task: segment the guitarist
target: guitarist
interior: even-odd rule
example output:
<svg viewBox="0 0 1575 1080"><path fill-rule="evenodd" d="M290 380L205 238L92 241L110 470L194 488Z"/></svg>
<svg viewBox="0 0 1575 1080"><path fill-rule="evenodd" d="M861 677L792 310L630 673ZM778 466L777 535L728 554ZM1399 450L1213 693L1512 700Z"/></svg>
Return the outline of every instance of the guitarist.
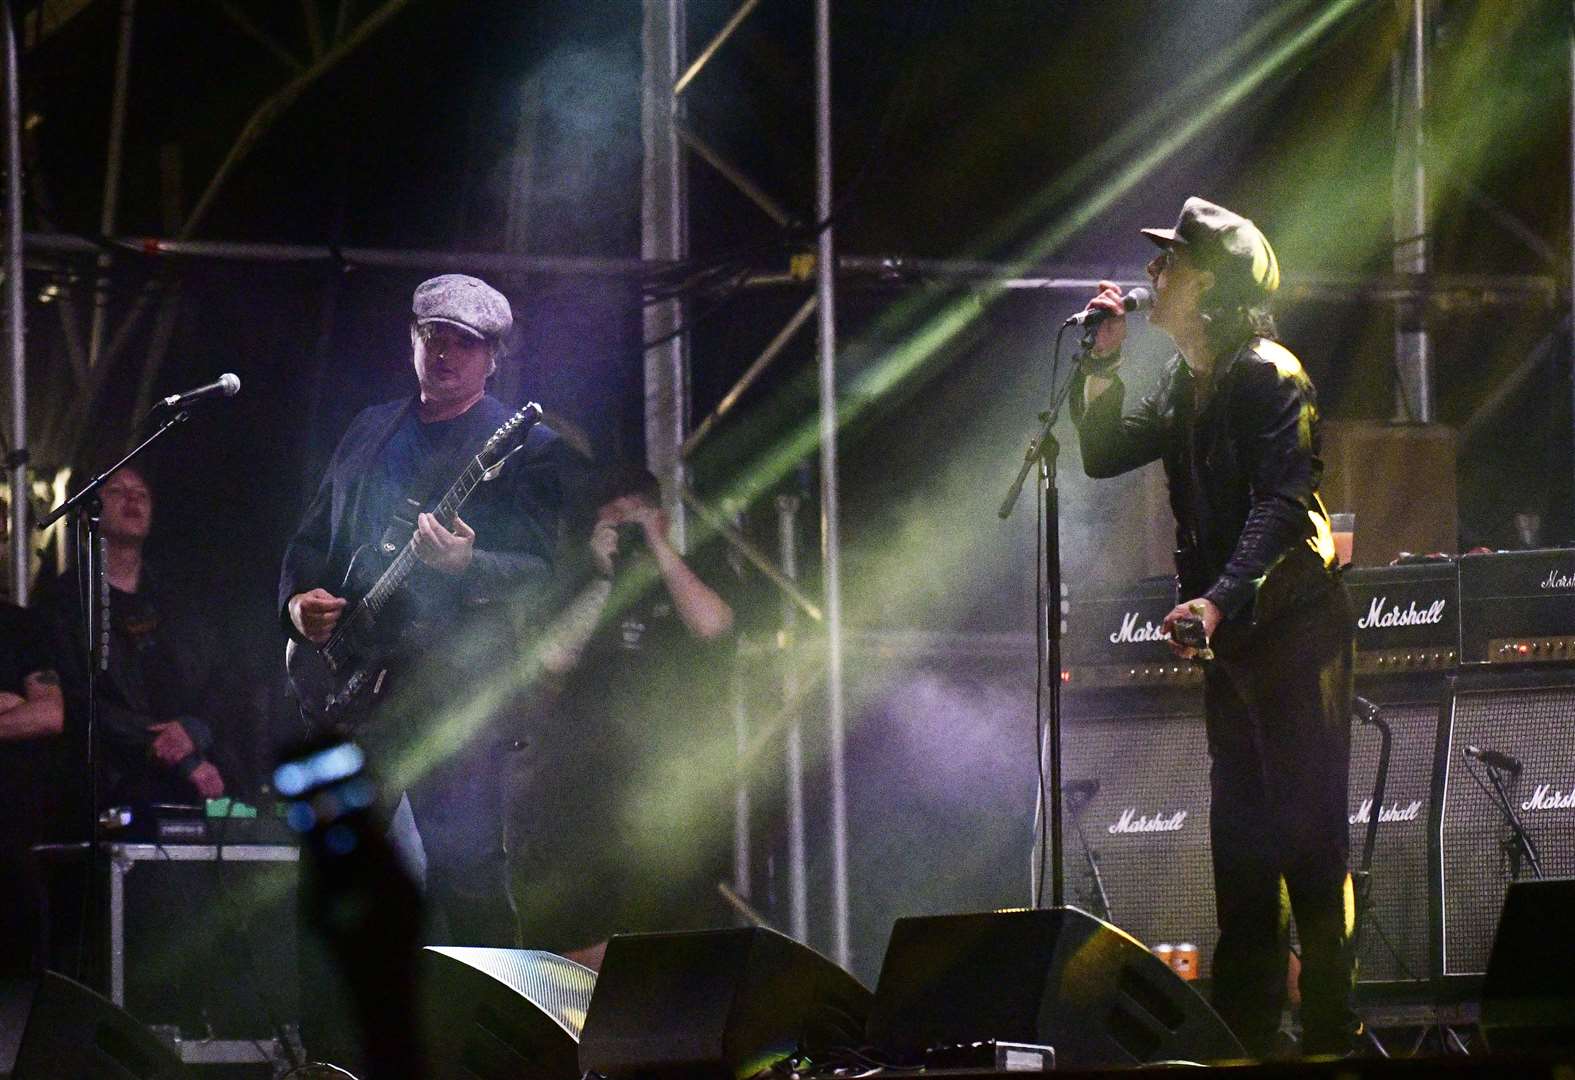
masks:
<svg viewBox="0 0 1575 1080"><path fill-rule="evenodd" d="M408 541L419 563L389 615L399 640L357 735L394 796L403 789L419 836L395 836L414 867L424 863L427 900L453 944L505 947L516 943L517 925L505 867L502 745L508 736L497 722L512 696L498 682L511 668L496 661L508 647L510 602L526 598L549 583L559 518L564 443L538 424L496 478L478 486L460 515L443 522L427 511L512 411L486 392L514 320L507 298L478 278L450 273L423 282L414 292L410 337L418 394L363 410L344 434L285 554L278 593L281 620L298 647L323 645L354 598L341 587L353 556L368 544L373 552L402 549Z"/></svg>

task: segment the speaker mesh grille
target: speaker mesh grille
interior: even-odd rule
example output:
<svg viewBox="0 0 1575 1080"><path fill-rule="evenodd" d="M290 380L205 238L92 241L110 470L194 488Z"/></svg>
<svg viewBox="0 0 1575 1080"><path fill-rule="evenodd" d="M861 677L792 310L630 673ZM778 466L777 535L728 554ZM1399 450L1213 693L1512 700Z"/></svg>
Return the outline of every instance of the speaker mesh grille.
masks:
<svg viewBox="0 0 1575 1080"><path fill-rule="evenodd" d="M429 951L455 959L495 979L532 1003L577 1042L580 1035L596 979L595 972L551 952L477 947L446 947L428 946Z"/></svg>
<svg viewBox="0 0 1575 1080"><path fill-rule="evenodd" d="M1378 824L1371 873L1371 906L1364 914L1358 976L1364 981L1422 980L1428 976L1428 832L1439 701L1383 703L1381 695L1370 695L1383 704L1382 717L1392 731L1392 750L1382 808L1391 816ZM1359 868L1367 829L1362 810L1371 798L1379 764L1381 739L1378 728L1355 722L1352 729L1352 755L1349 786L1351 866Z"/></svg>
<svg viewBox="0 0 1575 1080"><path fill-rule="evenodd" d="M1538 848L1546 877L1575 875L1575 807L1547 805L1555 800L1570 800L1575 787L1575 685L1462 690L1454 700L1445 803L1440 832L1444 944L1443 969L1446 975L1484 973L1514 863L1508 843L1511 833L1487 786L1484 766L1464 760L1461 749L1469 744L1510 754L1522 762L1523 772L1505 783L1511 802ZM1530 867L1521 867L1521 878L1532 877ZM1483 784L1473 781L1472 770Z"/></svg>
<svg viewBox="0 0 1575 1080"><path fill-rule="evenodd" d="M1110 904L1109 920L1150 947L1160 943L1190 943L1198 945L1200 974L1207 974L1217 936L1209 842L1209 761L1200 701L1190 713L1162 714L1153 711L1107 716L1069 714L1063 737L1063 770L1069 794L1080 780L1098 780L1098 787L1090 800L1067 796L1066 882L1069 901L1095 914L1100 914L1084 852L1091 849L1097 857ZM1077 815L1087 849L1071 821Z"/></svg>

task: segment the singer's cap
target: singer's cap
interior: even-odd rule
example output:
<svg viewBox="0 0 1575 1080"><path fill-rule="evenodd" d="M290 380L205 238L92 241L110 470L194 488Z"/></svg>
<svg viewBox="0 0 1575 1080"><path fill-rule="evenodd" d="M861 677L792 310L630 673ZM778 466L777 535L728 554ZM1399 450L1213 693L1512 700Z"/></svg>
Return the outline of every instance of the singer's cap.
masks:
<svg viewBox="0 0 1575 1080"><path fill-rule="evenodd" d="M1145 228L1140 231L1160 247L1183 246L1201 267L1214 271L1222 284L1267 296L1278 290L1280 276L1277 258L1267 238L1252 221L1212 202L1194 196L1187 199L1174 228Z"/></svg>
<svg viewBox="0 0 1575 1080"><path fill-rule="evenodd" d="M474 276L459 274L445 274L422 282L413 293L412 311L418 325L436 322L447 323L485 340L500 340L513 326L512 310L506 296Z"/></svg>

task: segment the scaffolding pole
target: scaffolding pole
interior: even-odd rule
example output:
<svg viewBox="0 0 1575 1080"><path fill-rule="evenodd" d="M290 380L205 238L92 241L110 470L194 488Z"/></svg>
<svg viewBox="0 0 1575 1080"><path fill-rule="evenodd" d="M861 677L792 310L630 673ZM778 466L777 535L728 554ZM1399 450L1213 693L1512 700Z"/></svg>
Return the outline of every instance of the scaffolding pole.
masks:
<svg viewBox="0 0 1575 1080"><path fill-rule="evenodd" d="M836 270L832 214L832 121L830 67L830 0L815 0L816 220L818 224L816 276L820 405L820 468L821 534L826 621L828 751L832 870L833 959L846 970L852 967L849 909L848 837L840 557L840 505L838 481L835 296Z"/></svg>
<svg viewBox="0 0 1575 1080"><path fill-rule="evenodd" d="M682 69L685 46L685 0L645 0L643 29L642 134L644 149L642 172L642 256L647 260L677 261L687 257L688 230L684 165L678 134L680 100L673 90ZM678 333L683 321L683 304L677 298L644 308L644 340L661 342L645 352L643 363L646 462L662 484L664 505L672 521L672 540L681 553L688 550L683 490L687 487L682 449L686 433L689 407L689 335Z"/></svg>
<svg viewBox="0 0 1575 1080"><path fill-rule="evenodd" d="M1427 48L1429 0L1410 0L1409 25L1395 62L1396 111L1396 149L1394 195L1394 271L1420 281L1429 271L1431 240L1428 234L1426 136ZM1395 329L1396 419L1428 424L1434 420L1433 359L1424 299L1399 302Z"/></svg>
<svg viewBox="0 0 1575 1080"><path fill-rule="evenodd" d="M20 131L20 97L17 46L10 0L0 0L0 18L4 23L6 163L6 215L5 286L6 336L11 388L11 438L14 442L6 467L12 494L10 512L11 597L18 606L27 604L30 539L27 429L26 373L22 282L23 260L23 239Z"/></svg>

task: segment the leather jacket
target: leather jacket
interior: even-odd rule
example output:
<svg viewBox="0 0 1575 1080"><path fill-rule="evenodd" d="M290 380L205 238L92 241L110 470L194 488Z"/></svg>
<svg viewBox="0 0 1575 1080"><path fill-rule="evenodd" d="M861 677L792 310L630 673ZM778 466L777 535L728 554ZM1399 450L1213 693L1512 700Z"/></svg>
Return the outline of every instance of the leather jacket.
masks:
<svg viewBox="0 0 1575 1080"><path fill-rule="evenodd" d="M1216 364L1199 412L1195 410L1196 380L1180 354L1171 357L1159 386L1131 414L1123 414L1124 387L1119 379L1095 400L1085 405L1081 369L1070 394L1086 473L1093 478L1110 477L1162 459L1177 527L1176 563L1182 600L1203 596L1218 605L1228 622L1261 624L1303 602L1322 596L1337 584L1328 516L1317 491L1322 472L1316 391L1297 358L1277 341L1254 336Z"/></svg>

